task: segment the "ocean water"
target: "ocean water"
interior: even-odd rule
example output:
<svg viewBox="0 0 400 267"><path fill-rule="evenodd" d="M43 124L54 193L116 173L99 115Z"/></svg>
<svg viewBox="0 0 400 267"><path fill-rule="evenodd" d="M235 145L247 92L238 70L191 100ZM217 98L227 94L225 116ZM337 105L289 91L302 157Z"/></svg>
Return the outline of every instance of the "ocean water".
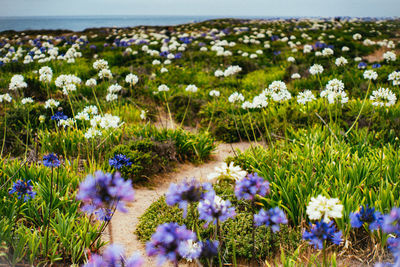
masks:
<svg viewBox="0 0 400 267"><path fill-rule="evenodd" d="M123 15L119 16L42 16L20 17L0 17L0 32L7 30L23 31L27 30L60 29L77 31L81 31L87 28L112 27L131 27L141 25L149 25L153 26L158 25L162 26L165 25L175 25L179 24L204 21L205 20L219 18L215 16L154 16L156 15L148 16L132 16Z"/></svg>

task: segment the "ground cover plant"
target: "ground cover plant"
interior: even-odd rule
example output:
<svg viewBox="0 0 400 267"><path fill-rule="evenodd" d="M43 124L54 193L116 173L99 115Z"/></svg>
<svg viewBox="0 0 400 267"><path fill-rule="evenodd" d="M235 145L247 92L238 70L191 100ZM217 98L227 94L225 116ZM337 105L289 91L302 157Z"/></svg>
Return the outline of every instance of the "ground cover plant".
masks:
<svg viewBox="0 0 400 267"><path fill-rule="evenodd" d="M399 156L400 106L397 100L400 86L399 51L400 21L395 19L384 20L335 18L331 19L245 20L215 20L168 27L151 27L88 29L82 32L53 31L45 32L4 32L0 34L0 111L1 115L0 208L0 264L111 266L114 259L122 266L140 266L144 264L143 255L125 255L123 247L113 242L112 226L114 214L127 212L140 186L161 184L160 175L174 171L185 163L200 165L210 160L219 143L250 142L247 151L237 151L220 166L209 170L207 177L191 177L171 184L166 194L155 201L141 217L136 229L131 229L146 246L146 255L157 257L159 265L168 262L178 265L186 261L202 266L245 263L249 265L318 266L346 265L354 254L361 264L376 264L380 266L396 266L400 263L399 196Z"/></svg>

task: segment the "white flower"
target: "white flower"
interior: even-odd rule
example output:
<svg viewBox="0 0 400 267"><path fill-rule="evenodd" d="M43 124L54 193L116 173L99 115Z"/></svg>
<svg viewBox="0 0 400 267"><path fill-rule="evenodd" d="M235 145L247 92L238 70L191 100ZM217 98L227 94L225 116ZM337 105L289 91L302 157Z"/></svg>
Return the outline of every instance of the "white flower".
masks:
<svg viewBox="0 0 400 267"><path fill-rule="evenodd" d="M101 119L99 123L99 126L104 129L115 128L117 128L119 125L120 119L118 116L114 116L110 114L104 114L104 115Z"/></svg>
<svg viewBox="0 0 400 267"><path fill-rule="evenodd" d="M113 94L121 91L122 90L122 86L120 86L120 85L116 83L117 84L110 85L107 90L107 91L109 94Z"/></svg>
<svg viewBox="0 0 400 267"><path fill-rule="evenodd" d="M219 69L215 71L214 74L215 77L220 77L224 76L224 71L223 71Z"/></svg>
<svg viewBox="0 0 400 267"><path fill-rule="evenodd" d="M362 39L362 35L358 33L357 33L353 35L353 39L355 40L359 40Z"/></svg>
<svg viewBox="0 0 400 267"><path fill-rule="evenodd" d="M348 63L347 59L343 57L340 57L335 60L335 64L338 66L343 66L347 64Z"/></svg>
<svg viewBox="0 0 400 267"><path fill-rule="evenodd" d="M281 81L274 81L269 85L268 89L271 91L275 92L283 90L287 90L287 87L285 83Z"/></svg>
<svg viewBox="0 0 400 267"><path fill-rule="evenodd" d="M347 52L350 51L350 48L346 46L343 46L342 49L343 52Z"/></svg>
<svg viewBox="0 0 400 267"><path fill-rule="evenodd" d="M394 105L396 102L397 98L395 94L388 88L380 88L377 90L373 91L371 97L370 95L370 100L374 101L372 104L372 105L381 107L384 106L388 107Z"/></svg>
<svg viewBox="0 0 400 267"><path fill-rule="evenodd" d="M330 48L324 48L322 51L322 55L325 56L329 56L334 54L334 51Z"/></svg>
<svg viewBox="0 0 400 267"><path fill-rule="evenodd" d="M75 120L71 118L67 118L66 120L60 119L58 122L58 126L63 126L63 128L68 127L72 127L74 125L75 121Z"/></svg>
<svg viewBox="0 0 400 267"><path fill-rule="evenodd" d="M220 96L220 92L217 90L211 90L209 93L210 97L211 96L219 97Z"/></svg>
<svg viewBox="0 0 400 267"><path fill-rule="evenodd" d="M158 86L158 92L168 92L170 90L168 86L164 84L160 84L162 85Z"/></svg>
<svg viewBox="0 0 400 267"><path fill-rule="evenodd" d="M251 102L247 101L246 101L242 103L242 108L245 109L250 109L254 108L253 104Z"/></svg>
<svg viewBox="0 0 400 267"><path fill-rule="evenodd" d="M304 90L304 92L300 92L297 96L297 102L304 105L308 102L311 102L316 99L315 95L309 90Z"/></svg>
<svg viewBox="0 0 400 267"><path fill-rule="evenodd" d="M88 79L85 84L85 85L89 87L93 87L97 85L97 83L96 79L92 78L90 79Z"/></svg>
<svg viewBox="0 0 400 267"><path fill-rule="evenodd" d="M84 112L79 112L74 118L77 120L87 121L90 120L90 117L88 113Z"/></svg>
<svg viewBox="0 0 400 267"><path fill-rule="evenodd" d="M162 73L164 73L168 72L168 69L164 67L160 69L161 74Z"/></svg>
<svg viewBox="0 0 400 267"><path fill-rule="evenodd" d="M188 92L196 93L198 90L197 86L192 84L191 84L187 86L185 90Z"/></svg>
<svg viewBox="0 0 400 267"><path fill-rule="evenodd" d="M375 80L378 78L378 74L375 71L371 70L366 70L363 75L364 79Z"/></svg>
<svg viewBox="0 0 400 267"><path fill-rule="evenodd" d="M108 69L101 69L98 74L99 78L102 79L104 78L111 79L113 76L110 70Z"/></svg>
<svg viewBox="0 0 400 267"><path fill-rule="evenodd" d="M51 82L53 75L52 69L50 67L46 66L45 66L39 69L39 71L40 76L39 77L39 81L44 82Z"/></svg>
<svg viewBox="0 0 400 267"><path fill-rule="evenodd" d="M300 79L301 77L302 76L298 73L293 73L291 76L292 79Z"/></svg>
<svg viewBox="0 0 400 267"><path fill-rule="evenodd" d="M291 63L295 62L295 58L291 56L292 57L288 57L287 60L289 62L293 62Z"/></svg>
<svg viewBox="0 0 400 267"><path fill-rule="evenodd" d="M393 81L393 85L396 86L396 85L400 85L400 71L395 71L393 72L388 75L388 79L389 81Z"/></svg>
<svg viewBox="0 0 400 267"><path fill-rule="evenodd" d="M135 85L139 80L138 76L135 75L131 73L127 75L125 79L126 82L132 85Z"/></svg>
<svg viewBox="0 0 400 267"><path fill-rule="evenodd" d="M159 65L162 63L158 60L153 60L152 63L152 65Z"/></svg>
<svg viewBox="0 0 400 267"><path fill-rule="evenodd" d="M322 65L318 64L313 64L315 65L311 66L309 70L310 74L314 75L319 74L321 74L322 73L324 69Z"/></svg>
<svg viewBox="0 0 400 267"><path fill-rule="evenodd" d="M343 206L337 198L332 198L330 199L318 194L317 198L312 197L310 202L308 206L307 207L306 212L309 217L310 220L320 220L322 217L325 222L329 222L331 220L329 219L340 218L342 217Z"/></svg>
<svg viewBox="0 0 400 267"><path fill-rule="evenodd" d="M39 117L39 121L40 123L44 123L45 121L45 117L46 119L45 115L40 115Z"/></svg>
<svg viewBox="0 0 400 267"><path fill-rule="evenodd" d="M232 179L237 181L243 178L247 175L247 172L243 170L238 166L235 166L233 162L231 162L228 166L226 162L222 163L220 167L216 167L214 172L209 174L207 177L208 180L214 180L220 178L227 178Z"/></svg>
<svg viewBox="0 0 400 267"><path fill-rule="evenodd" d="M100 60L96 60L93 64L93 68L96 70L108 69L108 63L107 61L103 59L98 59Z"/></svg>
<svg viewBox="0 0 400 267"><path fill-rule="evenodd" d="M118 99L118 95L113 93L110 93L106 95L106 100L107 102L111 102Z"/></svg>
<svg viewBox="0 0 400 267"><path fill-rule="evenodd" d="M0 103L7 102L11 102L12 98L7 92L6 94L4 94L0 95Z"/></svg>
<svg viewBox="0 0 400 267"><path fill-rule="evenodd" d="M85 113L87 113L91 115L96 115L98 114L98 110L97 106L91 105L90 106L86 106L83 111Z"/></svg>
<svg viewBox="0 0 400 267"><path fill-rule="evenodd" d="M72 84L76 85L81 83L81 79L78 77L74 75L63 75L65 74L58 76L56 80L55 81L55 85L60 88L64 88L64 87L69 85Z"/></svg>
<svg viewBox="0 0 400 267"><path fill-rule="evenodd" d="M46 109L50 108L54 108L59 106L60 102L57 101L53 99L48 99L45 103L45 107Z"/></svg>
<svg viewBox="0 0 400 267"><path fill-rule="evenodd" d="M234 75L240 72L243 69L239 66L235 65L236 66L229 66L224 72L224 76L226 77Z"/></svg>
<svg viewBox="0 0 400 267"><path fill-rule="evenodd" d="M26 82L24 82L24 77L22 75L16 74L11 79L11 81L9 85L9 90L16 90L24 88L28 87Z"/></svg>
<svg viewBox="0 0 400 267"><path fill-rule="evenodd" d="M265 94L263 93L261 93L261 94L254 97L253 100L253 104L252 102L253 108L264 108L268 106L268 100Z"/></svg>
<svg viewBox="0 0 400 267"><path fill-rule="evenodd" d="M344 90L344 83L342 81L335 78L335 79L330 80L326 86L326 89L333 91L337 91L336 92Z"/></svg>
<svg viewBox="0 0 400 267"><path fill-rule="evenodd" d="M140 117L142 120L146 120L147 116L147 111L145 110L141 110Z"/></svg>
<svg viewBox="0 0 400 267"><path fill-rule="evenodd" d="M103 135L102 134L100 131L94 128L89 128L85 134L84 135L86 139L96 138L94 137L99 136Z"/></svg>
<svg viewBox="0 0 400 267"><path fill-rule="evenodd" d="M233 93L229 96L228 101L231 103L241 102L244 101L244 97L241 93L235 92Z"/></svg>
<svg viewBox="0 0 400 267"><path fill-rule="evenodd" d="M21 101L21 102L23 105L28 104L30 104L34 102L32 98L30 97L26 97L28 98L23 98Z"/></svg>
<svg viewBox="0 0 400 267"><path fill-rule="evenodd" d="M387 62L392 61L396 61L396 57L397 58L395 53L391 51L388 51L384 53L383 56L383 57Z"/></svg>

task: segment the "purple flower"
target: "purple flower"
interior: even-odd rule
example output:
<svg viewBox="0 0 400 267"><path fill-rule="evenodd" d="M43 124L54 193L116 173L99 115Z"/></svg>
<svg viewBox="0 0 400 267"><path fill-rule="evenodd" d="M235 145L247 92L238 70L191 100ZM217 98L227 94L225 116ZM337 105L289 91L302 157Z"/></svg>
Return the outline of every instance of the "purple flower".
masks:
<svg viewBox="0 0 400 267"><path fill-rule="evenodd" d="M289 222L288 221L285 214L280 208L276 207L267 211L263 209L261 209L259 213L254 215L254 219L256 227L257 226L266 225L267 227L271 227L272 231L275 233L279 231L280 229L280 224L286 224Z"/></svg>
<svg viewBox="0 0 400 267"><path fill-rule="evenodd" d="M199 203L198 208L199 214L199 218L207 221L206 226L211 222L215 224L218 219L221 223L226 220L235 216L235 210L233 206L232 208L229 200L224 200L217 196L214 191L210 191L205 194L205 198Z"/></svg>
<svg viewBox="0 0 400 267"><path fill-rule="evenodd" d="M92 255L87 263L82 267L118 267L122 266L131 267L139 267L143 265L143 260L138 253L132 255L132 257L125 261L125 257L124 248L120 245L112 244L106 248L102 256L96 254Z"/></svg>
<svg viewBox="0 0 400 267"><path fill-rule="evenodd" d="M202 184L194 178L189 181L183 181L182 183L178 184L171 183L168 191L166 195L166 203L171 206L178 204L179 208L183 209L183 217L186 218L187 210L188 205L191 203L200 201L204 196L206 191L211 191L212 189L211 184L207 183Z"/></svg>
<svg viewBox="0 0 400 267"><path fill-rule="evenodd" d="M127 212L123 203L134 200L134 191L130 180L125 181L118 172L114 174L106 173L105 175L102 171L97 171L94 176L88 175L84 181L80 184L77 199L83 201L85 205L81 209L87 213L103 208L110 208L114 207L123 212Z"/></svg>
<svg viewBox="0 0 400 267"><path fill-rule="evenodd" d="M197 259L200 257L202 250L202 246L201 242L196 242L195 240L189 239L189 240L182 242L181 243L178 248L178 251L181 256L185 259L191 262L192 260Z"/></svg>
<svg viewBox="0 0 400 267"><path fill-rule="evenodd" d="M189 240L195 240L196 236L193 232L187 229L185 225L181 226L176 223L165 223L157 227L156 232L152 236L150 241L146 245L146 251L149 256L158 256L158 265L161 266L164 262L168 260L176 264L181 256L183 256L178 251L183 250L182 246L185 246L185 242Z"/></svg>
<svg viewBox="0 0 400 267"><path fill-rule="evenodd" d="M360 211L354 213L350 213L350 217L351 225L354 228L359 228L365 224L368 224L371 231L379 229L380 226L383 220L383 218L382 214L378 211L376 211L376 213L374 208L369 208L367 204L366 207L362 206L360 210Z"/></svg>
<svg viewBox="0 0 400 267"><path fill-rule="evenodd" d="M311 228L310 232L306 231L303 234L303 239L305 240L309 240L309 243L315 247L317 249L323 249L324 243L324 241L329 241L333 243L334 244L339 245L342 241L342 232L340 231L336 231L336 227L333 223L333 221L328 222L330 223L325 223L324 221L320 221L313 225L310 224Z"/></svg>
<svg viewBox="0 0 400 267"><path fill-rule="evenodd" d="M218 254L218 249L219 243L220 242L216 241L207 240L202 242L201 241L202 249L200 257L203 258L210 259L216 257Z"/></svg>
<svg viewBox="0 0 400 267"><path fill-rule="evenodd" d="M389 214L385 215L383 221L382 228L385 233L393 233L399 235L400 233L400 208L394 207Z"/></svg>
<svg viewBox="0 0 400 267"><path fill-rule="evenodd" d="M237 182L235 188L235 194L238 199L253 200L255 199L256 195L261 195L259 196L264 197L268 192L269 194L269 183L266 181L256 173L254 174L250 174L238 181Z"/></svg>
<svg viewBox="0 0 400 267"><path fill-rule="evenodd" d="M21 199L21 197L24 197L24 202L28 201L29 199L33 199L37 193L32 190L33 188L31 180L26 181L28 182L21 180L19 180L15 182L14 183L11 190L10 189L9 194L13 194L16 193L18 197L18 199Z"/></svg>
<svg viewBox="0 0 400 267"><path fill-rule="evenodd" d="M90 214L94 213L96 216L98 220L105 221L110 221L112 219L113 213L111 209L105 208L100 208L91 212L86 212Z"/></svg>
<svg viewBox="0 0 400 267"><path fill-rule="evenodd" d="M115 154L113 158L109 159L109 165L113 167L118 170L125 166L127 167L132 165L132 162L130 162L130 158L129 158L122 154Z"/></svg>
<svg viewBox="0 0 400 267"><path fill-rule="evenodd" d="M56 154L52 153L49 154L44 156L43 158L43 162L44 166L49 167L58 167L60 164L60 162Z"/></svg>

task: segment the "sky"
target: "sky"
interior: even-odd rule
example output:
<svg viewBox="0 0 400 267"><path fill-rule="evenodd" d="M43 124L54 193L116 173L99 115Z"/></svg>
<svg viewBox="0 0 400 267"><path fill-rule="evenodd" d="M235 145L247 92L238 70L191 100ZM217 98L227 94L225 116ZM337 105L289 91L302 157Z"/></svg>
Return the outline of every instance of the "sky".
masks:
<svg viewBox="0 0 400 267"><path fill-rule="evenodd" d="M49 16L90 15L188 15L192 16L207 15L226 17L233 16L312 16L325 17L342 16L365 17L385 17L400 16L400 0L0 0L1 5L0 16Z"/></svg>

